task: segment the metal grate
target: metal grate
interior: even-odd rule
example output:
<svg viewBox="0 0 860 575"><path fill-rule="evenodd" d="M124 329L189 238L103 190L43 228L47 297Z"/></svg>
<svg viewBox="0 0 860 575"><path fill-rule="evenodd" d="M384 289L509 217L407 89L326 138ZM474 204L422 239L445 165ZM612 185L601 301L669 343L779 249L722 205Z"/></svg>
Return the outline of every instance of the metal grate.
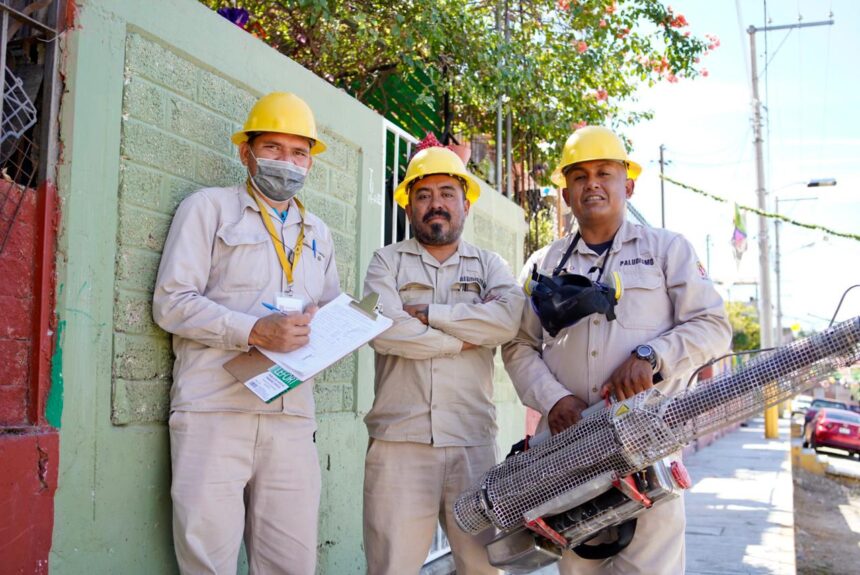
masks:
<svg viewBox="0 0 860 575"><path fill-rule="evenodd" d="M860 321L859 317L839 324L823 332L761 355L738 368L702 382L694 388L673 397L664 396L655 389L592 413L576 425L533 448L509 459L488 471L479 483L459 497L455 505L455 519L464 531L476 534L493 525L505 531L520 526L527 512L546 505L600 477L622 477L638 471L675 452L695 438L749 417L814 385L839 368L860 361Z"/></svg>
<svg viewBox="0 0 860 575"><path fill-rule="evenodd" d="M35 193L35 189L40 183L52 178L57 149L56 121L59 93L55 80L58 57L58 34L56 23L60 21L62 9L58 0L0 0L0 99L2 103L2 117L0 121L0 255L4 252L27 193Z"/></svg>
<svg viewBox="0 0 860 575"><path fill-rule="evenodd" d="M412 148L418 141L415 137L385 119L385 127L383 144L385 164L383 173L385 177L385 187L383 201L383 221L382 240L383 246L398 242L411 237L411 231L405 211L394 201L394 192L405 174L406 168L411 157Z"/></svg>

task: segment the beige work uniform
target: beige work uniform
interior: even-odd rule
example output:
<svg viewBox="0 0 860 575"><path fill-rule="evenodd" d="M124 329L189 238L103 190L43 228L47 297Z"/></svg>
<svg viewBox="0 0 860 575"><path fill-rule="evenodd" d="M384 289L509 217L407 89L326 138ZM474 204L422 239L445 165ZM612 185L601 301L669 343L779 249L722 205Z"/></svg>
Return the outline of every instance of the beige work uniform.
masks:
<svg viewBox="0 0 860 575"><path fill-rule="evenodd" d="M365 293L378 293L384 314L394 320L394 325L370 344L376 352L375 401L365 420L371 439L366 460L364 492L364 536L369 575L404 575L417 574L430 548L437 521L443 524L450 542L459 575L499 573L489 565L482 541L465 534L453 522L452 507L457 496L496 462L496 430L493 385L495 347L515 335L525 300L507 265L498 255L461 241L456 252L441 264L413 238L376 251L367 271ZM403 304L429 304L428 326L403 311ZM480 347L461 351L464 340ZM482 303L491 294L499 299Z"/></svg>
<svg viewBox="0 0 860 575"><path fill-rule="evenodd" d="M320 473L313 438L315 427L312 379L266 405L225 370L222 364L248 349L248 337L258 318L269 313L261 303L274 301L276 292L288 291L287 281L256 203L243 185L229 188L206 188L187 197L177 209L163 252L153 299L153 315L158 324L173 335L174 365L170 421L175 548L182 573L235 573L243 529L252 572L310 574L315 570ZM335 298L340 292L330 231L320 219L306 212L302 254L294 264L293 295L320 306ZM290 255L295 247L303 219L293 201L284 222L273 213L268 214Z"/></svg>
<svg viewBox="0 0 860 575"><path fill-rule="evenodd" d="M710 359L728 351L732 333L722 301L688 241L676 233L625 222L619 230L604 260L580 240L562 271L596 278L598 271L591 271L594 266L604 265L603 279L611 278L614 271L619 272L623 286L623 295L615 310L617 319L610 322L603 315L592 314L553 337L544 331L531 305L525 306L521 327L517 336L502 348L505 366L523 402L543 414L539 428L546 429L546 416L558 400L572 393L590 405L600 401L599 390L617 367L628 358L637 345L649 344L658 356L657 368L664 380L656 386L668 394L682 390L693 370ZM640 515L633 542L615 557L603 561L585 560L567 551L560 565L561 574L599 573L628 574L679 574L684 572L684 500L680 498ZM521 273L530 275L533 264L549 275L557 267L573 238L571 234L534 254Z"/></svg>

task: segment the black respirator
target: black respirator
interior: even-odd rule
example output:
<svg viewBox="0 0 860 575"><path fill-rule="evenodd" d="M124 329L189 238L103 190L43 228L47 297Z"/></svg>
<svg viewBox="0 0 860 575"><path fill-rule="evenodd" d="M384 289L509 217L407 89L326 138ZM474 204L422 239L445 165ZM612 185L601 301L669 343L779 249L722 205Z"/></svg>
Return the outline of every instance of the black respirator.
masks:
<svg viewBox="0 0 860 575"><path fill-rule="evenodd" d="M616 319L614 309L622 295L623 290L619 273L613 271L611 284L591 280L586 276L575 274L561 274L547 275L539 272L535 264L530 278L524 288L543 327L553 338L560 330L573 325L583 318L596 313L605 315L608 321Z"/></svg>

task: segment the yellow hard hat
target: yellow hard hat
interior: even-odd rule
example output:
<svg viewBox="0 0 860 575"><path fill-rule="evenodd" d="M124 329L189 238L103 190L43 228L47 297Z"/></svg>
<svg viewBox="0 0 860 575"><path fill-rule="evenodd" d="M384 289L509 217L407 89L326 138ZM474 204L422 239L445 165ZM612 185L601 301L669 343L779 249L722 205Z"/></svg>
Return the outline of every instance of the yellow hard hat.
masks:
<svg viewBox="0 0 860 575"><path fill-rule="evenodd" d="M575 131L567 140L564 146L560 163L551 176L551 181L561 188L566 185L563 173L565 168L577 163L595 160L617 160L627 163L627 178L635 180L643 170L639 164L629 159L623 142L614 132L607 128L598 126L585 126Z"/></svg>
<svg viewBox="0 0 860 575"><path fill-rule="evenodd" d="M429 147L418 152L410 161L404 178L395 190L394 199L404 209L409 202L408 190L412 182L427 176L441 174L457 177L464 181L466 199L472 204L477 200L480 194L480 186L472 175L468 173L462 160L452 151L443 147Z"/></svg>
<svg viewBox="0 0 860 575"><path fill-rule="evenodd" d="M258 132L270 132L288 134L306 137L314 142L311 149L311 154L319 154L326 149L325 144L318 139L314 116L309 106L295 94L282 92L273 92L262 97L258 100L249 113L243 128L232 136L232 142L237 145L247 141L249 133Z"/></svg>

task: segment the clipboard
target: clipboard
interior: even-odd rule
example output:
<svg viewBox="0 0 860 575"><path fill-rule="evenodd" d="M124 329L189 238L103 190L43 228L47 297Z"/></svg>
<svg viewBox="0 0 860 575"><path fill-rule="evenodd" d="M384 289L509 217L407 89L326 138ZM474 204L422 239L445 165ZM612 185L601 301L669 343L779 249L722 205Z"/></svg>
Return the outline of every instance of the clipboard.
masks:
<svg viewBox="0 0 860 575"><path fill-rule="evenodd" d="M377 311L379 294L371 293L359 302L347 294L343 293L318 310L310 325L311 331L309 344L293 351L284 353L254 348L226 362L223 366L227 371L265 402L270 402L313 377L389 328L394 322Z"/></svg>

